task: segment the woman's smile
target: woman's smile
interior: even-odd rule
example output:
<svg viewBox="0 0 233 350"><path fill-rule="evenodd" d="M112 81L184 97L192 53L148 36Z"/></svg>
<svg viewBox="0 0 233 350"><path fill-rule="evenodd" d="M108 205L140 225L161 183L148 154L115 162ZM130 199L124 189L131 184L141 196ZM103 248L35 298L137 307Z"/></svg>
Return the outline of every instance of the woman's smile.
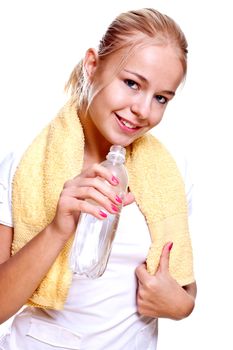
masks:
<svg viewBox="0 0 233 350"><path fill-rule="evenodd" d="M138 132L142 127L136 125L128 120L121 117L115 113L117 122L119 126L123 132L130 133L130 134Z"/></svg>

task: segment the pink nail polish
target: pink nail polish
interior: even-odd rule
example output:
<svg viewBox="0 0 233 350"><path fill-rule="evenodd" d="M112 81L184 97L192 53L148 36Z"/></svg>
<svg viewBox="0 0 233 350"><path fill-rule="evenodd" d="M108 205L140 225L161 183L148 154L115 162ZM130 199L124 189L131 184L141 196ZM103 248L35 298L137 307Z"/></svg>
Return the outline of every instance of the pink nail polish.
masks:
<svg viewBox="0 0 233 350"><path fill-rule="evenodd" d="M114 176L112 176L112 180L115 184L119 184L119 180Z"/></svg>
<svg viewBox="0 0 233 350"><path fill-rule="evenodd" d="M117 194L115 198L117 202L121 204L122 202L122 200Z"/></svg>
<svg viewBox="0 0 233 350"><path fill-rule="evenodd" d="M101 210L99 212L102 217L105 218L107 217L107 214Z"/></svg>
<svg viewBox="0 0 233 350"><path fill-rule="evenodd" d="M119 210L119 209L116 205L112 204L111 205L112 209L116 212L120 211Z"/></svg>
<svg viewBox="0 0 233 350"><path fill-rule="evenodd" d="M173 246L173 242L171 242L168 247L169 251L171 250Z"/></svg>

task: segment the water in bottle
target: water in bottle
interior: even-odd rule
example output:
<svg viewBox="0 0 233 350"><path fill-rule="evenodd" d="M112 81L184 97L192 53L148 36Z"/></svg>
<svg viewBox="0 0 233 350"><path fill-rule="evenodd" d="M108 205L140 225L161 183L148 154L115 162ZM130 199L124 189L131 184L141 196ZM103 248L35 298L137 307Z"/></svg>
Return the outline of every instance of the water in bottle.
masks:
<svg viewBox="0 0 233 350"><path fill-rule="evenodd" d="M119 207L119 211L115 214L107 213L107 217L103 220L97 218L90 214L81 212L70 256L70 265L73 272L80 275L83 275L90 278L96 278L101 276L105 271L118 224L120 215L121 207ZM119 180L119 184L113 187L117 195L123 199L128 185L128 178L127 171L124 165L126 149L118 145L112 145L105 161L100 164L111 170L112 174ZM99 209L103 210L98 204L91 200L92 204L98 205Z"/></svg>

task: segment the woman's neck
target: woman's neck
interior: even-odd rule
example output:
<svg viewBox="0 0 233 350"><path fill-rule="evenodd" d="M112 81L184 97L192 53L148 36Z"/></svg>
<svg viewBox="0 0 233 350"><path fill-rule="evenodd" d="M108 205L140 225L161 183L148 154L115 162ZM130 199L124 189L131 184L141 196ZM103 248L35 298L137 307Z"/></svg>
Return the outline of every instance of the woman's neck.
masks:
<svg viewBox="0 0 233 350"><path fill-rule="evenodd" d="M99 163L105 160L107 154L111 146L111 145L102 135L96 127L92 120L88 114L88 113L85 114L81 112L79 112L79 117L83 128L85 141L84 156L84 161L89 163L90 166L93 163Z"/></svg>

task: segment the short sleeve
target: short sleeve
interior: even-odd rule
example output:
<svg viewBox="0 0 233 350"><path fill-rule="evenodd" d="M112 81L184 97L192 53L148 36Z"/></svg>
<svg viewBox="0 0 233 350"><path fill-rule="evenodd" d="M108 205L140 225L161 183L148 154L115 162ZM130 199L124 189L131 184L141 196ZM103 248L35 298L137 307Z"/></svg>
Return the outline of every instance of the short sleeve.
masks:
<svg viewBox="0 0 233 350"><path fill-rule="evenodd" d="M0 223L7 226L12 227L13 227L12 216L12 184L13 178L17 165L19 161L19 155L18 155L14 153L10 153L4 157L0 162Z"/></svg>

